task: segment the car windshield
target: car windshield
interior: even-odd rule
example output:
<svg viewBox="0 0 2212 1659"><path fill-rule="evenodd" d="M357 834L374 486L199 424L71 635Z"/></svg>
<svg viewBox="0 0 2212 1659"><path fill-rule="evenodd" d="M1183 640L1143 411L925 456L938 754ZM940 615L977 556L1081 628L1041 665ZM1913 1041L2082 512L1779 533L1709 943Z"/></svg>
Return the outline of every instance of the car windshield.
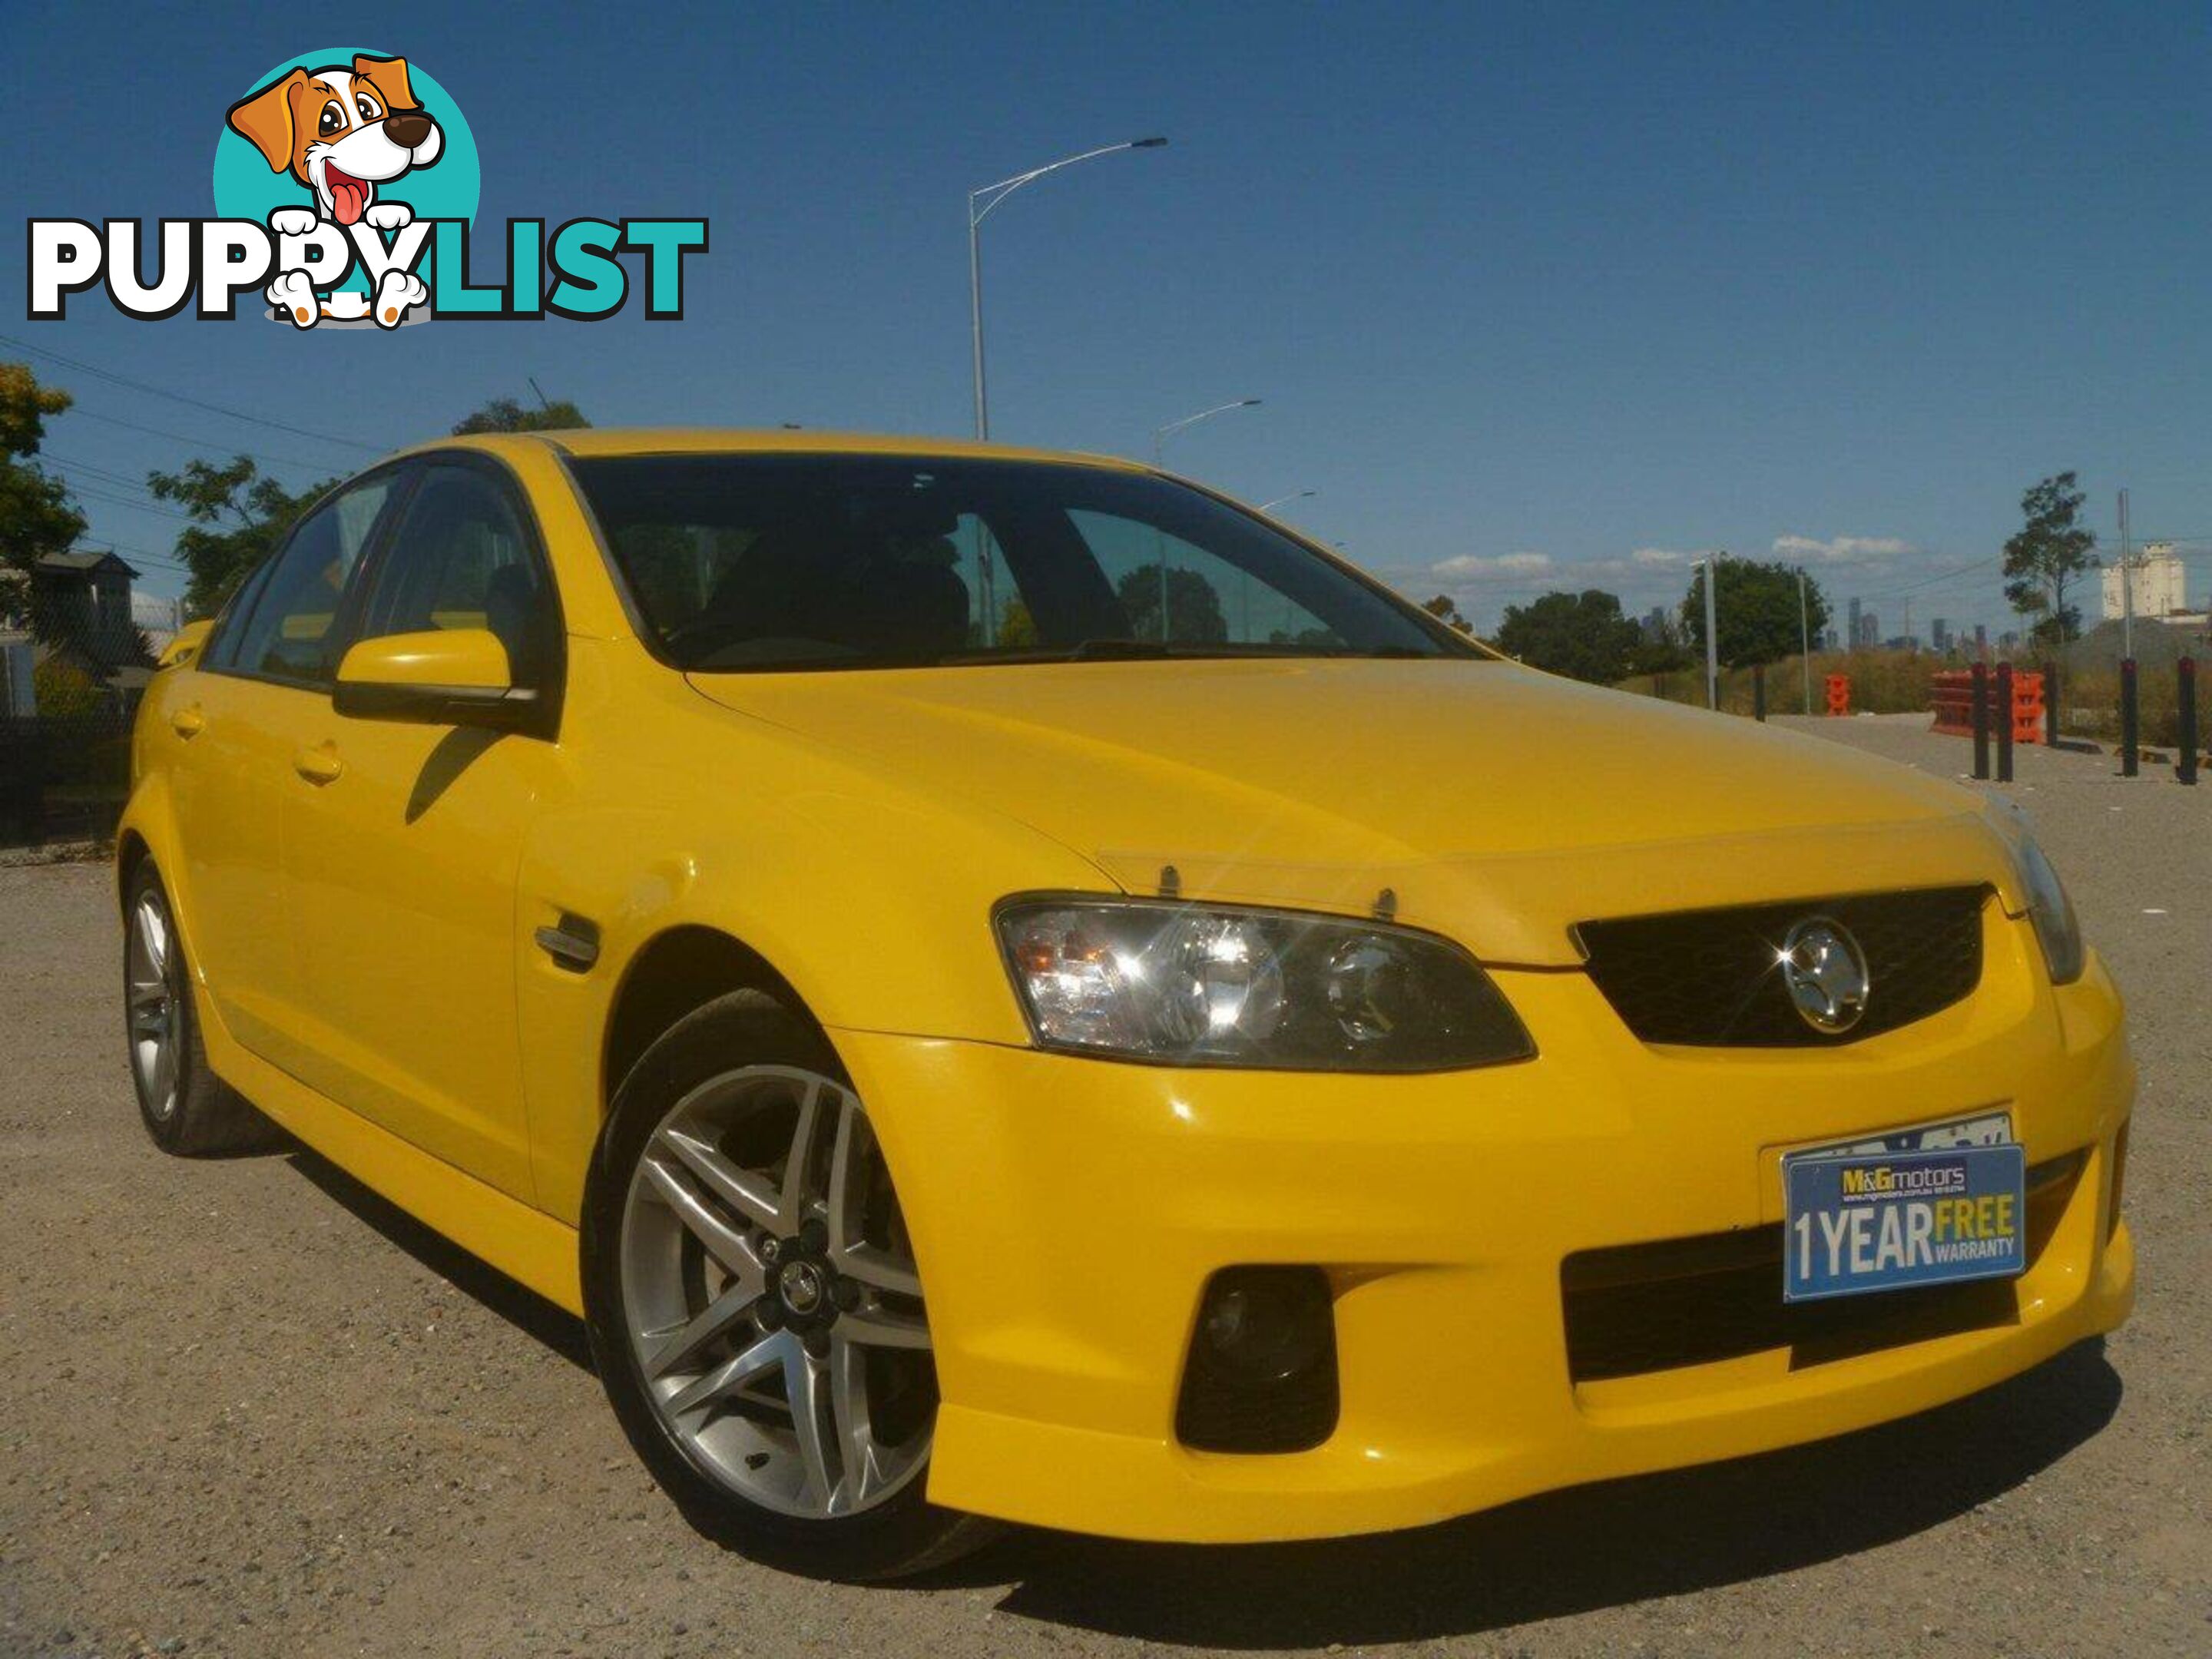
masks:
<svg viewBox="0 0 2212 1659"><path fill-rule="evenodd" d="M570 465L641 616L667 659L687 671L732 672L1160 657L1291 656L1442 657L1480 654L1406 604L1338 568L1250 514L1169 479L1103 467L959 458L808 454L711 454L576 458Z"/></svg>

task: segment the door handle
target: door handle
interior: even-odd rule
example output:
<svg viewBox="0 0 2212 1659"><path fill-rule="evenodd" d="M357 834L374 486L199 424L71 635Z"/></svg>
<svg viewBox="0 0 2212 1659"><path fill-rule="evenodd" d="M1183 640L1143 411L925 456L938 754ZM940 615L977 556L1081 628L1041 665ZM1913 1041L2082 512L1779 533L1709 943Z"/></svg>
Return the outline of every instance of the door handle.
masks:
<svg viewBox="0 0 2212 1659"><path fill-rule="evenodd" d="M205 720L198 707L195 705L173 711L170 716L170 723L173 731L179 738L188 740L200 733L205 727Z"/></svg>
<svg viewBox="0 0 2212 1659"><path fill-rule="evenodd" d="M294 757L293 765L296 774L305 781L318 787L325 786L337 780L343 770L343 764L332 748L327 744L301 750Z"/></svg>

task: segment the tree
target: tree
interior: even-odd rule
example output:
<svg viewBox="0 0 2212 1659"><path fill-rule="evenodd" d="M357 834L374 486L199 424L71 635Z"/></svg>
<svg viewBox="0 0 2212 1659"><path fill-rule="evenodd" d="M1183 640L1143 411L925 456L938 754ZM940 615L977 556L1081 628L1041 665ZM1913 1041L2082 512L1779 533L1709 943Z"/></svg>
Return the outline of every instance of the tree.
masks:
<svg viewBox="0 0 2212 1659"><path fill-rule="evenodd" d="M89 718L110 711L114 706L112 696L75 665L58 657L51 657L37 664L32 674L36 709L43 718L59 720Z"/></svg>
<svg viewBox="0 0 2212 1659"><path fill-rule="evenodd" d="M1228 641L1228 627L1219 599L1211 582L1196 572L1170 567L1167 573L1167 592L1170 628L1165 638L1188 643L1218 643ZM1130 569L1118 581L1115 591L1135 640L1158 640L1163 637L1160 626L1161 565L1153 562Z"/></svg>
<svg viewBox="0 0 2212 1659"><path fill-rule="evenodd" d="M64 619L38 614L33 571L46 555L66 551L84 532L85 521L71 503L66 487L35 461L44 439L46 419L67 410L73 400L66 392L40 385L27 365L0 362L0 619L12 624L27 624L41 641L55 638Z"/></svg>
<svg viewBox="0 0 2212 1659"><path fill-rule="evenodd" d="M565 399L543 402L541 408L528 409L512 398L499 398L489 401L452 428L454 435L493 433L513 433L590 427L591 423L573 402Z"/></svg>
<svg viewBox="0 0 2212 1659"><path fill-rule="evenodd" d="M155 498L179 502L193 523L177 538L176 552L191 571L184 603L188 617L214 616L237 586L273 550L300 514L336 484L337 480L323 480L295 493L259 471L251 458L240 454L224 466L194 459L179 474L149 473L149 488Z"/></svg>
<svg viewBox="0 0 2212 1659"><path fill-rule="evenodd" d="M2003 544L2003 569L2006 596L2015 611L2034 619L2031 633L2040 644L2063 643L2079 635L2079 608L2066 603L2068 583L2087 568L2094 535L2077 523L2086 496L2076 486L2076 474L2070 471L2048 477L2027 490L2021 498L2025 526Z"/></svg>
<svg viewBox="0 0 2212 1659"><path fill-rule="evenodd" d="M1438 594L1422 603L1420 609L1462 633L1473 634L1472 626L1449 595Z"/></svg>
<svg viewBox="0 0 2212 1659"><path fill-rule="evenodd" d="M1801 624L1799 568L1778 562L1757 562L1720 554L1713 562L1718 571L1716 588L1718 659L1723 666L1732 668L1773 662L1799 652L1806 629L1817 639L1830 617L1827 602L1817 582L1805 578L1803 617ZM1705 584L1708 566L1695 574L1680 611L1683 639L1696 660L1705 658Z"/></svg>
<svg viewBox="0 0 2212 1659"><path fill-rule="evenodd" d="M1663 674L1681 672L1697 665L1694 659L1680 643L1673 628L1656 635L1646 633L1639 624L1638 641L1629 653L1627 672L1632 676Z"/></svg>
<svg viewBox="0 0 2212 1659"><path fill-rule="evenodd" d="M1638 624L1623 616L1619 598L1610 592L1592 589L1577 593L1561 591L1547 593L1527 605L1508 605L1492 643L1502 651L1541 670L1595 683L1611 684L1627 674L1630 657L1642 637Z"/></svg>
<svg viewBox="0 0 2212 1659"><path fill-rule="evenodd" d="M1000 618L995 643L1000 648L1031 648L1040 644L1040 636L1032 614L1025 602L1018 598L1006 604Z"/></svg>

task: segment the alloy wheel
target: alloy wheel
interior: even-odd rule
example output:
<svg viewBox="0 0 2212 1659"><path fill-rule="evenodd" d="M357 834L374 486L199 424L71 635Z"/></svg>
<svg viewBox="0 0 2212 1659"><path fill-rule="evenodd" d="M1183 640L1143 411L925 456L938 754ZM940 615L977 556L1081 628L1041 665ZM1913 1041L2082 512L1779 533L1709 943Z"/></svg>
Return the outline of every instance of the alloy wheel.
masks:
<svg viewBox="0 0 2212 1659"><path fill-rule="evenodd" d="M141 1094L151 1115L165 1122L174 1115L178 1104L183 988L170 913L157 887L142 892L131 909L126 957L126 1018L132 1067Z"/></svg>
<svg viewBox="0 0 2212 1659"><path fill-rule="evenodd" d="M919 1276L886 1165L860 1099L839 1080L798 1067L743 1067L708 1079L682 1098L650 1135L629 1184L621 1230L622 1296L631 1353L659 1420L699 1465L741 1497L787 1516L823 1518L863 1513L904 1488L926 1464L939 1398Z"/></svg>

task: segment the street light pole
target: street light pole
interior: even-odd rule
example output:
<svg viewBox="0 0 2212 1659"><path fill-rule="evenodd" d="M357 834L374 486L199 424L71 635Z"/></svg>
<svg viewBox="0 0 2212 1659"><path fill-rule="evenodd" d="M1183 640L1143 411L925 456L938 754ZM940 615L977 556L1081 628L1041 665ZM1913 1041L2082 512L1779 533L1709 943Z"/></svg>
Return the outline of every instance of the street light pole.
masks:
<svg viewBox="0 0 2212 1659"><path fill-rule="evenodd" d="M1706 655L1706 678L1709 708L1718 709L1718 678L1716 624L1716 589L1717 561L1710 556L1694 562L1703 571L1705 625Z"/></svg>
<svg viewBox="0 0 2212 1659"><path fill-rule="evenodd" d="M2123 659L2133 659L2132 634L2134 619L2132 568L2129 512L2129 491L2123 489L2118 492L2118 511L2123 613ZM2059 611L2057 639L2063 644L2065 639L2063 614Z"/></svg>
<svg viewBox="0 0 2212 1659"><path fill-rule="evenodd" d="M1239 575L1240 643L1252 644L1250 623L1249 593L1250 572L1240 567ZM1305 489L1273 498L1258 505L1254 510L1263 514L1289 501L1312 497L1319 494L1316 489Z"/></svg>
<svg viewBox="0 0 2212 1659"><path fill-rule="evenodd" d="M1808 717L1813 713L1810 674L1810 649L1808 613L1805 571L1801 564L1796 572L1801 615L1801 659L1802 667L1804 711Z"/></svg>
<svg viewBox="0 0 2212 1659"><path fill-rule="evenodd" d="M1257 406L1263 401L1257 398L1246 398L1210 408L1155 428L1152 436L1155 468L1163 466L1164 440L1200 422L1237 409Z"/></svg>
<svg viewBox="0 0 2212 1659"><path fill-rule="evenodd" d="M1163 469L1165 440L1199 422L1237 409L1258 406L1262 400L1257 398L1246 398L1209 408L1155 428L1152 434L1153 461L1156 471ZM1170 639L1168 569L1164 532L1156 526L1156 562L1158 573L1158 593L1160 611L1160 641L1164 645Z"/></svg>
<svg viewBox="0 0 2212 1659"><path fill-rule="evenodd" d="M979 441L988 440L988 431L980 258L980 219L974 211L975 197L971 193L968 234L971 275L971 337L975 433Z"/></svg>
<svg viewBox="0 0 2212 1659"><path fill-rule="evenodd" d="M1167 142L1164 137L1152 137L1096 148L971 191L968 198L968 229L971 283L971 351L975 438L981 442L989 437L981 270L980 228L985 217L1014 191L1052 173L1119 151L1163 147ZM988 645L997 623L994 574L986 531L978 520L974 534L984 641Z"/></svg>
<svg viewBox="0 0 2212 1659"><path fill-rule="evenodd" d="M1008 197L1023 187L1053 173L1099 157L1127 150L1164 147L1169 141L1158 136L1103 146L1019 173L969 192L968 222L971 272L971 325L975 435L980 441L989 437L981 282L980 228L984 219Z"/></svg>

